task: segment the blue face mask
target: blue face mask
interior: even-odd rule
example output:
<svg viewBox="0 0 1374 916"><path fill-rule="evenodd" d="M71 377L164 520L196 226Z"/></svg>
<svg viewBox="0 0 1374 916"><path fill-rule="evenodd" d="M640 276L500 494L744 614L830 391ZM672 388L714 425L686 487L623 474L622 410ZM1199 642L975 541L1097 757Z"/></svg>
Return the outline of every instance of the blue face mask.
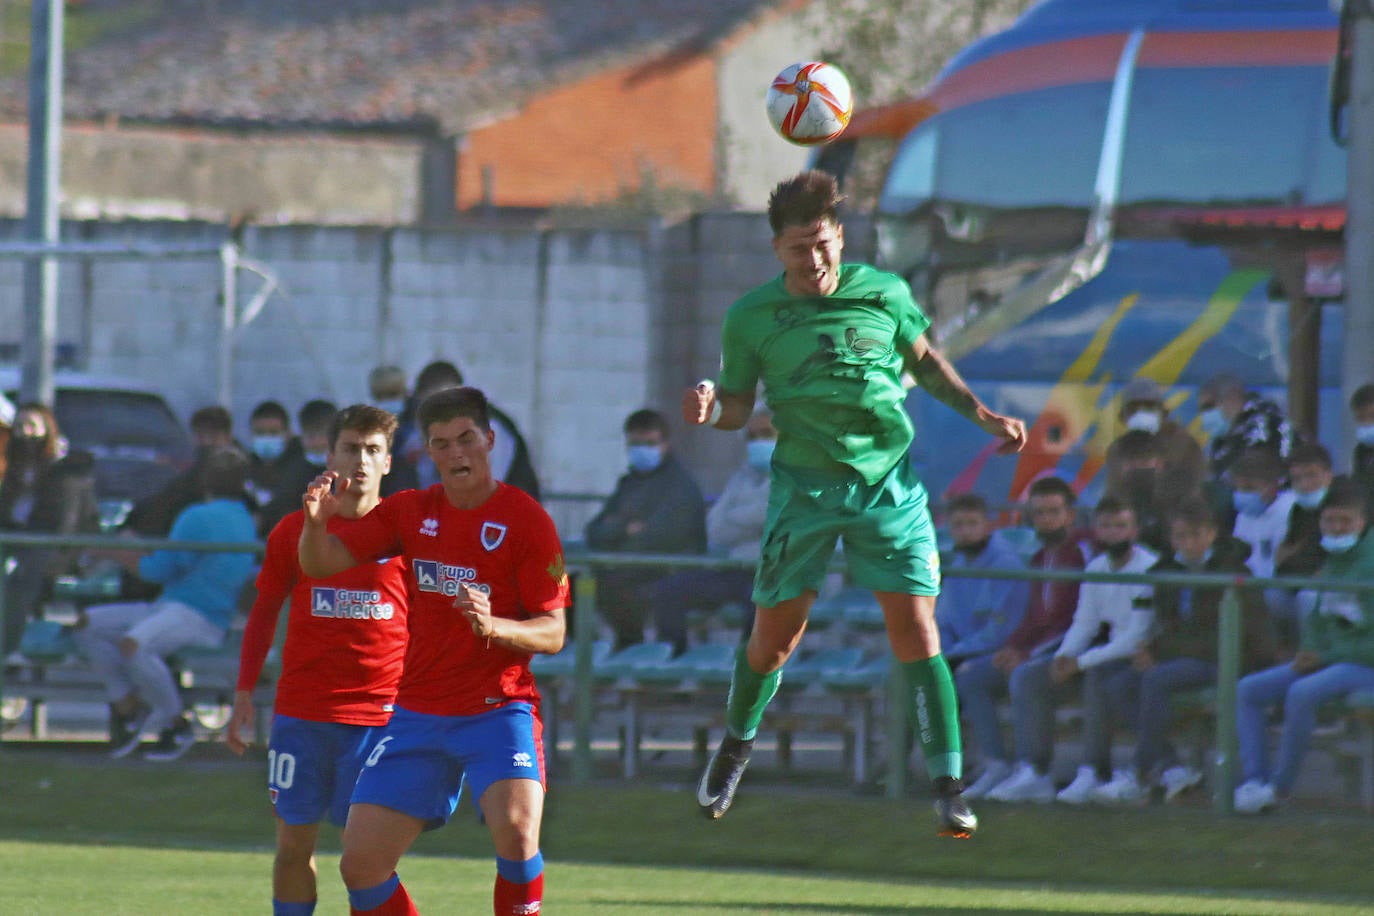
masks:
<svg viewBox="0 0 1374 916"><path fill-rule="evenodd" d="M1340 535L1324 535L1320 539L1321 546L1327 553L1338 554L1345 553L1353 549L1360 540L1360 535L1356 534Z"/></svg>
<svg viewBox="0 0 1374 916"><path fill-rule="evenodd" d="M327 462L328 452L307 452L305 455L306 460L313 465L324 466Z"/></svg>
<svg viewBox="0 0 1374 916"><path fill-rule="evenodd" d="M1323 487L1312 491L1304 492L1293 490L1294 498L1297 505L1307 510L1314 510L1319 507L1327 492L1327 488Z"/></svg>
<svg viewBox="0 0 1374 916"><path fill-rule="evenodd" d="M1219 408L1214 407L1203 411L1199 414L1199 420L1202 430L1210 436L1215 437L1225 433L1229 427L1229 423Z"/></svg>
<svg viewBox="0 0 1374 916"><path fill-rule="evenodd" d="M252 452L262 460L269 461L278 457L284 452L286 444L285 439L279 436L254 435L252 439Z"/></svg>
<svg viewBox="0 0 1374 916"><path fill-rule="evenodd" d="M1369 425L1358 425L1355 430L1355 435L1358 442L1365 445L1374 445L1374 424Z"/></svg>
<svg viewBox="0 0 1374 916"><path fill-rule="evenodd" d="M375 401L374 406L398 416L402 413L405 403L405 399L387 399Z"/></svg>
<svg viewBox="0 0 1374 916"><path fill-rule="evenodd" d="M658 445L629 445L627 449L628 463L631 470L639 472L649 472L658 468L662 461L662 453Z"/></svg>
<svg viewBox="0 0 1374 916"><path fill-rule="evenodd" d="M767 439L749 440L746 445L748 465L756 471L766 471L770 468L772 456L776 446L776 440Z"/></svg>
<svg viewBox="0 0 1374 916"><path fill-rule="evenodd" d="M1233 493L1233 506L1238 513L1252 517L1261 515L1266 507L1262 493L1238 490Z"/></svg>

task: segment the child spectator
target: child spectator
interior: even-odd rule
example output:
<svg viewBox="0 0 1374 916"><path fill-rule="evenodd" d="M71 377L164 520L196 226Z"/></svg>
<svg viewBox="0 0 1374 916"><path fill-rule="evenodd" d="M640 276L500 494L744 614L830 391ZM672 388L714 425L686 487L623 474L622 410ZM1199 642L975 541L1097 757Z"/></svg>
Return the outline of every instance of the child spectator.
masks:
<svg viewBox="0 0 1374 916"><path fill-rule="evenodd" d="M1243 782L1234 793L1235 810L1250 815L1273 808L1290 794L1315 724L1318 706L1360 688L1374 688L1374 592L1359 592L1316 592L1313 610L1303 618L1299 650L1291 662L1243 677L1238 684L1237 723ZM1321 572L1324 578L1351 581L1374 581L1374 540L1366 536L1368 511L1360 488L1350 477L1334 479L1320 507L1321 544L1329 556ZM1269 707L1282 703L1284 714L1276 767L1271 768L1266 735Z"/></svg>
<svg viewBox="0 0 1374 916"><path fill-rule="evenodd" d="M1247 566L1255 576L1269 578L1273 576L1278 548L1287 535L1290 514L1295 502L1292 492L1282 488L1285 464L1272 449L1254 448L1245 451L1236 459L1231 471L1234 486L1233 503L1236 513L1233 535L1251 548Z"/></svg>

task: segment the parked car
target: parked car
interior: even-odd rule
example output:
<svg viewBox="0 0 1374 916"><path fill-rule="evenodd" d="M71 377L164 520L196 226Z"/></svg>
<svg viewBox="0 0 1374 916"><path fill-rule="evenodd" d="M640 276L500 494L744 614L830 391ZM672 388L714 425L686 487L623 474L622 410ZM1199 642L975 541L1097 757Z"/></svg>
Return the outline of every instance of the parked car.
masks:
<svg viewBox="0 0 1374 916"><path fill-rule="evenodd" d="M60 429L73 447L89 451L95 459L97 498L100 504L102 528L112 529L120 525L135 501L157 491L193 462L193 445L187 429L159 392L149 385L131 379L59 370L54 376L54 409ZM0 367L0 388L10 400L18 404L19 370L14 367Z"/></svg>

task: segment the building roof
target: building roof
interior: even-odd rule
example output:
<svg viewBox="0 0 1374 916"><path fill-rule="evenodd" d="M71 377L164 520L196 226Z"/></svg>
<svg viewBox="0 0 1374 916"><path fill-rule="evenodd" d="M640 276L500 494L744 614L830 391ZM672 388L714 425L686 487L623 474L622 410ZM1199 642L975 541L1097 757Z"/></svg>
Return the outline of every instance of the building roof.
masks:
<svg viewBox="0 0 1374 916"><path fill-rule="evenodd" d="M163 123L421 129L455 133L503 114L557 80L574 78L615 62L708 49L757 16L794 4L794 0L447 0L158 0L135 8L119 0L88 0L68 10L65 116L72 119L122 118ZM27 100L26 71L0 76L0 118L23 119Z"/></svg>

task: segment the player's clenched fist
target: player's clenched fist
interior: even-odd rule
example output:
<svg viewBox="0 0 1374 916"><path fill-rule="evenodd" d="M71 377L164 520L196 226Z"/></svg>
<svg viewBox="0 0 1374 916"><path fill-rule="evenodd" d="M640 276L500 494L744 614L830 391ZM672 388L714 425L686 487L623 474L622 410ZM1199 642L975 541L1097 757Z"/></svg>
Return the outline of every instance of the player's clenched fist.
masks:
<svg viewBox="0 0 1374 916"><path fill-rule="evenodd" d="M715 384L710 380L703 380L685 391L682 400L682 411L684 420L695 425L705 425L711 422L713 416L718 416L719 406L716 397Z"/></svg>

